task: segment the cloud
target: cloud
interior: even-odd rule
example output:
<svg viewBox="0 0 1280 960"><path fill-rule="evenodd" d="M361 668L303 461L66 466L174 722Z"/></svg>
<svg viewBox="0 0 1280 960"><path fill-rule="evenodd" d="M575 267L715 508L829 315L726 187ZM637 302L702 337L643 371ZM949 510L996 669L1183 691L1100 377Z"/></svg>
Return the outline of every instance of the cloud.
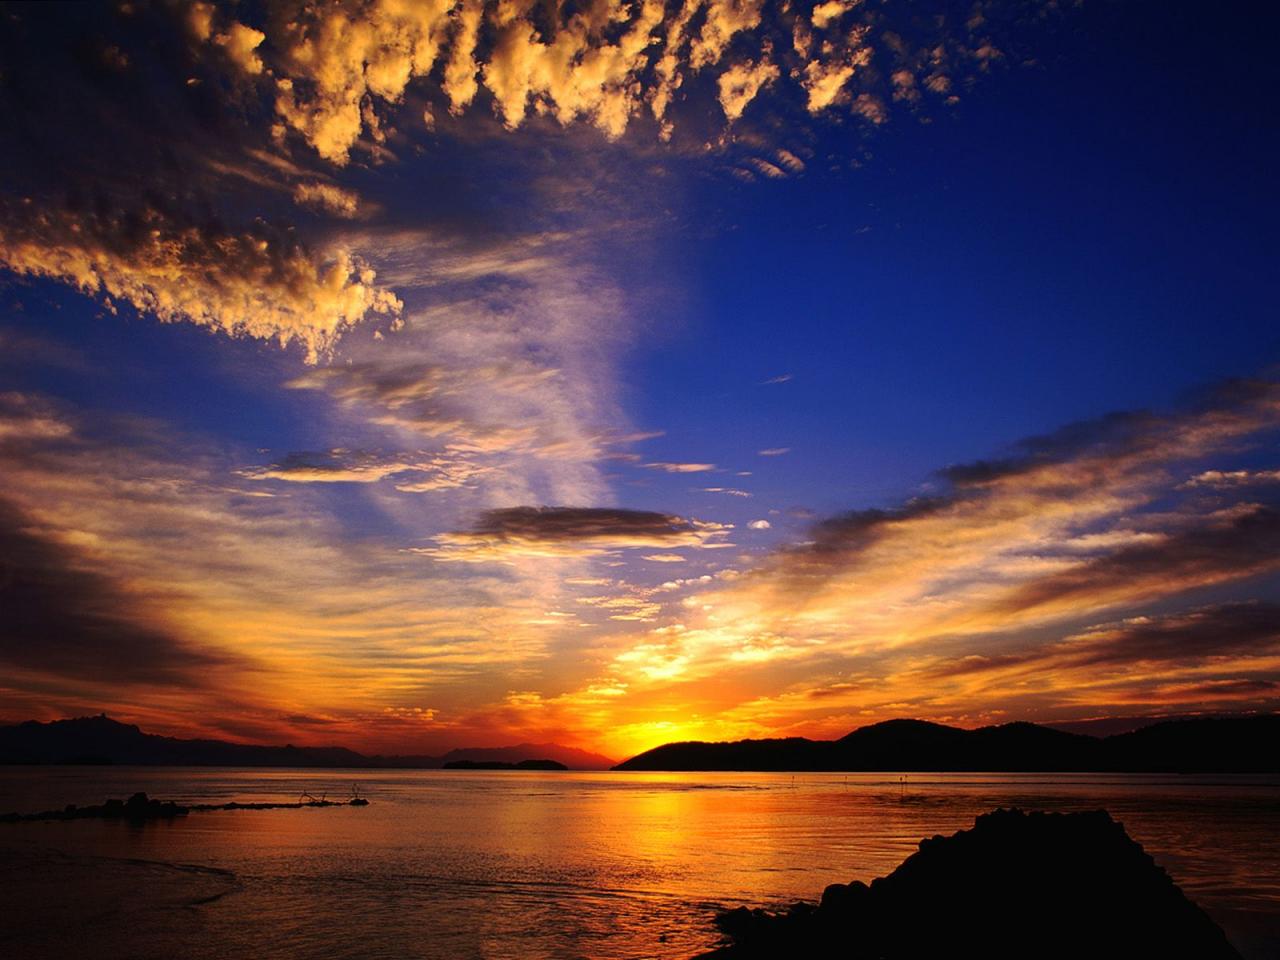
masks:
<svg viewBox="0 0 1280 960"><path fill-rule="evenodd" d="M768 520L761 519L750 521L748 524L749 529L756 530L766 530L771 528L771 524Z"/></svg>
<svg viewBox="0 0 1280 960"><path fill-rule="evenodd" d="M68 211L18 212L11 205L0 211L5 227L0 239L0 265L16 274L61 280L112 305L119 301L167 322L188 321L230 334L303 343L312 359L329 348L345 329L371 315L396 316L403 305L395 295L375 283L375 272L347 251L337 250L320 259L287 234L259 224L242 233L227 232L215 225L187 222L154 208L127 213L105 210L75 214Z"/></svg>
<svg viewBox="0 0 1280 960"><path fill-rule="evenodd" d="M0 657L10 669L39 675L131 685L204 687L210 671L236 663L233 658L189 645L165 620L155 599L129 589L125 584L92 569L70 544L62 542L12 504L0 498L0 606L6 611L0 621Z"/></svg>
<svg viewBox="0 0 1280 960"><path fill-rule="evenodd" d="M791 451L791 448L787 447L779 447L775 448L769 448L758 450L757 453L759 456L770 457L785 455Z"/></svg>
<svg viewBox="0 0 1280 960"><path fill-rule="evenodd" d="M479 417L473 405L505 395L514 398L528 397L557 376L555 368L541 368L529 363L494 363L469 367L461 363L450 364L406 362L395 357L382 360L321 367L305 372L286 383L290 388L323 391L348 404L370 407L374 418L388 425L395 425L427 437L449 439L457 445L484 451L510 450L539 444L537 425L529 427L505 417ZM554 439L543 436L541 440L554 446Z"/></svg>
<svg viewBox="0 0 1280 960"><path fill-rule="evenodd" d="M1197 474L1181 485L1185 488L1199 487L1217 489L1230 488L1280 483L1280 470L1235 470L1231 471L1209 470Z"/></svg>
<svg viewBox="0 0 1280 960"><path fill-rule="evenodd" d="M526 557L560 558L599 556L615 549L654 547L701 547L722 542L730 526L654 512L612 508L560 507L514 507L487 511L470 530L442 534L435 537L438 546L414 551L438 560L472 562L507 562Z"/></svg>
<svg viewBox="0 0 1280 960"><path fill-rule="evenodd" d="M381 127L369 105L376 99L394 105L402 100L410 80L431 71L445 37L451 3L434 0L412 4L376 0L370 3L349 2L327 5L304 2L275 4L265 26L274 52L274 108L280 120L305 138L324 159L342 165L363 132L377 139Z"/></svg>
<svg viewBox="0 0 1280 960"><path fill-rule="evenodd" d="M10 135L0 153L6 176L0 191L0 267L19 275L65 282L113 309L126 305L164 320L196 323L221 332L302 344L312 358L325 351L347 327L379 314L392 321L402 305L358 252L317 230L302 237L284 211L295 188L302 202L345 206L349 195L270 152L270 130L247 124L241 81L226 75L253 74L257 32L224 24L211 9L194 8L186 20L179 8L159 5L142 8L97 7L71 23L55 11L33 6L13 15L0 47L8 79L0 96Z"/></svg>
<svg viewBox="0 0 1280 960"><path fill-rule="evenodd" d="M455 117L473 107L483 89L493 110L508 128L520 128L531 114L552 116L562 125L584 120L616 140L646 108L670 136L670 107L698 75L714 75L716 96L727 120L733 122L766 84L797 77L813 113L832 107L855 72L866 72L868 84L883 76L922 73L926 90L952 86L943 70L985 69L997 51L985 22L973 17L961 28L938 16L926 30L904 12L902 32L892 31L895 11L879 12L853 3L825 2L808 11L769 7L758 0L687 0L669 5L657 0L606 0L586 10L571 8L548 15L520 5L472 0L433 0L407 5L396 0L340 0L325 5L307 0L277 0L258 12L199 3L188 7L183 25L157 15L155 19L191 40L183 53L203 65L224 68L240 100L255 96L270 106L279 136L289 130L331 165L346 165L355 151L377 156L394 130L400 108L416 95L437 96ZM867 40L874 27L883 31L881 71L864 71L874 54ZM730 60L730 50L742 50L751 56ZM902 37L921 33L914 48Z"/></svg>
<svg viewBox="0 0 1280 960"><path fill-rule="evenodd" d="M778 78L780 72L777 66L766 59L756 62L747 61L735 64L720 74L717 81L719 90L719 101L727 120L734 121L741 117L746 107L759 93L766 86Z"/></svg>
<svg viewBox="0 0 1280 960"><path fill-rule="evenodd" d="M437 468L473 468L480 508L520 502L590 502L607 494L601 463L608 457L632 456L624 448L645 438L626 421L618 407L615 364L625 342L627 314L614 283L591 266L588 254L576 238L541 236L466 242L426 232L369 238L383 250L383 265L410 302L401 329L387 332L385 339L349 338L333 361L304 371L286 381L289 388L313 393L341 424L345 436L354 432L368 448L403 452L392 457L402 462L432 460Z"/></svg>
<svg viewBox="0 0 1280 960"><path fill-rule="evenodd" d="M70 436L73 431L73 427L51 409L37 400L16 391L0 393L0 445L12 446L23 441L41 441L54 440Z"/></svg>
<svg viewBox="0 0 1280 960"><path fill-rule="evenodd" d="M1088 667L1117 663L1178 662L1193 665L1211 657L1275 654L1280 651L1280 605L1266 602L1220 604L1177 614L1138 617L1095 627L1067 639L1059 648L1061 655L1075 666Z"/></svg>
<svg viewBox="0 0 1280 960"><path fill-rule="evenodd" d="M743 498L750 498L752 494L737 488L717 487L700 488L701 492L716 493L720 493L731 496Z"/></svg>
<svg viewBox="0 0 1280 960"><path fill-rule="evenodd" d="M783 550L781 557L789 575L802 579L868 563L877 550L892 549L895 569L916 571L911 551L918 553L920 563L964 563L983 554L1013 559L1021 549L1035 554L1020 562L1024 571L999 602L1004 615L1099 590L1124 592L1125 577L1160 566L1159 554L1166 551L1169 573L1181 568L1189 578L1211 574L1216 556L1226 572L1234 555L1239 571L1260 569L1264 551L1249 548L1257 536L1269 542L1270 510L1243 505L1240 513L1154 517L1151 521L1175 524L1173 531L1135 530L1129 517L1121 529L1089 527L1168 492L1164 466L1230 446L1236 440L1280 425L1280 387L1267 381L1227 383L1187 410L1161 415L1144 412L1117 413L1065 426L1053 433L1020 441L1010 457L953 465L937 473L950 491L915 498L893 508L857 510L822 521L811 530L811 543ZM1085 547L1102 552L1097 558L1075 556ZM1047 568L1045 576L1027 576Z"/></svg>
<svg viewBox="0 0 1280 960"><path fill-rule="evenodd" d="M21 593L1 600L23 632L3 633L11 618L0 617L3 698L12 712L105 709L133 721L177 733L308 742L284 716L303 713L335 717L330 738L365 747L403 746L404 730L365 722L385 709L428 705L437 712L439 743L457 739L456 718L474 711L478 698L499 701L514 677L539 668L550 656L545 614L554 603L533 580L491 577L478 569L460 578L422 563L407 551L439 529L443 514L394 491L380 497L375 483L359 488L369 509L353 514L335 512L331 484L294 483L274 497L261 497L235 473L246 457L204 437L178 434L153 421L86 410L75 414L45 397L0 395L0 425L45 420L64 425L55 431L10 426L0 432L0 499L4 505L0 575ZM406 504L388 524L387 501ZM118 654L102 638L119 639ZM132 687L149 685L146 697Z"/></svg>
<svg viewBox="0 0 1280 960"><path fill-rule="evenodd" d="M486 511L469 533L482 538L515 539L552 542L564 541L618 542L633 545L650 545L687 539L704 525L667 514L617 508L557 507L515 507Z"/></svg>
<svg viewBox="0 0 1280 960"><path fill-rule="evenodd" d="M1152 688L1137 689L1132 696L1140 703L1181 705L1191 703L1209 706L1238 705L1242 703L1252 703L1262 705L1274 702L1280 692L1280 681L1269 679L1251 678L1229 679L1224 678L1192 683L1176 683L1156 685Z"/></svg>
<svg viewBox="0 0 1280 960"><path fill-rule="evenodd" d="M641 464L644 468L679 474L708 472L716 469L715 464L701 463L670 462L661 461Z"/></svg>
<svg viewBox="0 0 1280 960"><path fill-rule="evenodd" d="M1081 677L1098 677L1100 668L1127 670L1138 668L1157 671L1179 666L1199 670L1228 660L1233 670L1250 658L1280 659L1280 606L1269 602L1253 601L1217 604L1181 612L1141 615L1088 627L1061 640L1023 650L939 660L927 669L935 677L959 676L983 673L1035 674L1046 675L1067 671Z"/></svg>
<svg viewBox="0 0 1280 960"><path fill-rule="evenodd" d="M842 44L823 44L823 56L810 61L803 66L801 84L806 94L806 105L810 113L816 114L852 100L853 112L873 122L883 122L883 115L869 115L864 105L869 94L861 93L852 99L845 91L854 76L870 64L873 56L871 48L864 44L867 34L866 28L854 28Z"/></svg>
<svg viewBox="0 0 1280 960"><path fill-rule="evenodd" d="M272 479L303 483L321 483L342 482L371 483L409 470L416 469L414 465L397 460L389 460L373 454L346 451L340 449L322 453L292 453L278 463L263 467L242 469L239 474L247 479L258 480Z"/></svg>
<svg viewBox="0 0 1280 960"><path fill-rule="evenodd" d="M1222 518L1211 516L1198 521L1191 528L1170 534L1157 543L1129 546L1050 575L1030 580L995 602L992 608L997 613L1012 614L1040 608L1073 608L1083 600L1099 607L1149 592L1204 586L1280 568L1280 511L1267 506L1247 506Z"/></svg>
<svg viewBox="0 0 1280 960"><path fill-rule="evenodd" d="M695 71L718 63L735 35L755 28L761 21L762 0L707 0L704 6L705 18L699 35L691 42L689 54L689 67ZM687 7L691 6L696 10L697 4L686 3Z"/></svg>
<svg viewBox="0 0 1280 960"><path fill-rule="evenodd" d="M826 0L826 2L819 3L814 6L811 15L811 22L816 29L823 30L836 21L856 5L856 0Z"/></svg>
<svg viewBox="0 0 1280 960"><path fill-rule="evenodd" d="M240 469L239 475L249 480L274 480L298 483L375 483L388 478L395 478L395 489L404 492L425 492L466 487L487 474L491 468L476 463L470 457L458 455L423 455L415 458L393 457L366 452L335 449L327 452L293 453L276 463L261 467Z"/></svg>
<svg viewBox="0 0 1280 960"><path fill-rule="evenodd" d="M294 199L298 204L316 208L343 218L354 218L360 215L360 204L358 194L335 184L317 180L299 182L294 189Z"/></svg>
<svg viewBox="0 0 1280 960"><path fill-rule="evenodd" d="M761 382L761 385L775 385L785 383L790 381L793 379L793 375L789 373L776 376L767 379Z"/></svg>

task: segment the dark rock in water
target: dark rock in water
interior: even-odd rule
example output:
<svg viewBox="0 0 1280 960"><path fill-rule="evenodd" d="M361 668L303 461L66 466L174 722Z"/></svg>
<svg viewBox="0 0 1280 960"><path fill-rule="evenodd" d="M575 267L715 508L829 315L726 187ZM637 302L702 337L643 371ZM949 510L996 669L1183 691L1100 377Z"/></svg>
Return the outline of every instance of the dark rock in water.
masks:
<svg viewBox="0 0 1280 960"><path fill-rule="evenodd" d="M63 809L31 814L12 813L0 815L0 822L15 822L49 820L100 819L120 819L136 822L174 818L187 815L189 808L172 802L164 802L149 798L145 792L137 792L126 801L108 798L103 804L80 807L74 804L68 804Z"/></svg>
<svg viewBox="0 0 1280 960"><path fill-rule="evenodd" d="M68 803L63 809L28 814L12 813L0 814L0 823L10 823L97 818L102 819L119 819L137 823L154 820L164 820L185 816L191 812L250 810L294 809L349 806L358 807L369 806L369 799L357 796L342 800L319 799L306 795L297 802L231 802L219 804L191 804L186 806L149 798L145 792L138 792L127 800L109 799L103 804L83 807Z"/></svg>
<svg viewBox="0 0 1280 960"><path fill-rule="evenodd" d="M123 805L122 814L124 818L135 821L159 819L167 819L187 815L188 809L171 802L164 802L154 799L149 799L145 792L138 792L133 795ZM109 804L119 801L108 801Z"/></svg>
<svg viewBox="0 0 1280 960"><path fill-rule="evenodd" d="M845 958L851 960L912 960L916 958L979 957L988 960L1036 958L1163 958L1167 960L1240 960L1220 928L1181 892L1164 870L1104 811L1064 814L1002 809L978 817L972 829L921 841L919 850L888 875L869 884L829 885L819 905L798 904L782 915L742 908L722 914L716 921L733 943L707 956L720 958Z"/></svg>

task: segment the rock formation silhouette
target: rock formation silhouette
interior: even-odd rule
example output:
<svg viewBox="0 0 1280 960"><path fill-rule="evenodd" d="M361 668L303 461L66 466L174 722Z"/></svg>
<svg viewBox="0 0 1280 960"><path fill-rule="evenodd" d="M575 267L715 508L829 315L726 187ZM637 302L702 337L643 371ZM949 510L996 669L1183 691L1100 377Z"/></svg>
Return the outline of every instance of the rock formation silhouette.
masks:
<svg viewBox="0 0 1280 960"><path fill-rule="evenodd" d="M972 829L921 841L919 849L889 875L872 881L830 885L818 905L798 904L781 914L741 908L719 915L718 926L733 942L705 956L725 960L843 957L847 960L910 960L947 957L980 957L986 960L1046 958L1066 960L1156 957L1172 960L1240 960L1220 928L1176 886L1166 872L1104 811L1062 814L1002 809L978 817Z"/></svg>

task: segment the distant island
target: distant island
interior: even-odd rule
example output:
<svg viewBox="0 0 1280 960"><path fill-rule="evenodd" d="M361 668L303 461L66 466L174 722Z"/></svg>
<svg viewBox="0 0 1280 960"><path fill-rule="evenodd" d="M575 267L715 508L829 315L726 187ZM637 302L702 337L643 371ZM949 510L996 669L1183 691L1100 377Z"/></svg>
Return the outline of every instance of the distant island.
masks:
<svg viewBox="0 0 1280 960"><path fill-rule="evenodd" d="M341 747L272 746L244 744L218 740L172 738L146 733L134 725L121 723L103 715L42 723L34 721L0 727L0 764L107 764L124 765L411 769L438 769L455 762L518 764L528 761L559 763L555 769L608 770L616 761L598 754L554 744L522 744L505 747L459 748L440 755L369 756Z"/></svg>
<svg viewBox="0 0 1280 960"><path fill-rule="evenodd" d="M562 771L570 769L564 764L550 759L531 759L517 762L491 761L456 760L444 763L442 768L450 770L525 770Z"/></svg>
<svg viewBox="0 0 1280 960"><path fill-rule="evenodd" d="M825 771L1118 772L1279 773L1280 765L1280 715L1265 715L1256 717L1185 719L1157 723L1133 731L1100 738L1023 722L967 730L919 720L891 720L860 728L834 742L799 738L673 743L655 748L617 765L614 769L626 771Z"/></svg>

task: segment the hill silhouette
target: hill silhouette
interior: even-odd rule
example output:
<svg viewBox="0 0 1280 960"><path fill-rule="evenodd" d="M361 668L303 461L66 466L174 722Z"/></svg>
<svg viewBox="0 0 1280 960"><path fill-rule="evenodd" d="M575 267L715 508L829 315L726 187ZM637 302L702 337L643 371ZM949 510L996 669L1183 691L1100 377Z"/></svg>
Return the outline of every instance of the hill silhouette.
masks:
<svg viewBox="0 0 1280 960"><path fill-rule="evenodd" d="M479 771L494 770L524 770L547 771L568 770L565 765L554 760L540 759L530 759L517 762L511 762L491 760L456 760L447 762L443 765L443 769L452 770L475 770Z"/></svg>
<svg viewBox="0 0 1280 960"><path fill-rule="evenodd" d="M798 738L747 740L723 743L689 742L666 744L626 760L614 769L640 771L965 771L1036 772L1280 772L1280 754L1274 747L1280 740L1280 715L1239 718L1189 719L1158 723L1130 732L1100 738L1023 722L967 730L919 720L897 719L862 727L833 742Z"/></svg>
<svg viewBox="0 0 1280 960"><path fill-rule="evenodd" d="M146 733L135 725L121 723L102 715L42 723L35 720L0 728L0 764L91 764L338 768L439 768L450 762L468 761L518 764L529 760L551 760L570 769L593 770L609 769L614 761L598 754L553 744L526 744L494 748L459 748L440 756L420 755L394 756L369 756L341 747L278 746L243 744L211 739L181 739Z"/></svg>

